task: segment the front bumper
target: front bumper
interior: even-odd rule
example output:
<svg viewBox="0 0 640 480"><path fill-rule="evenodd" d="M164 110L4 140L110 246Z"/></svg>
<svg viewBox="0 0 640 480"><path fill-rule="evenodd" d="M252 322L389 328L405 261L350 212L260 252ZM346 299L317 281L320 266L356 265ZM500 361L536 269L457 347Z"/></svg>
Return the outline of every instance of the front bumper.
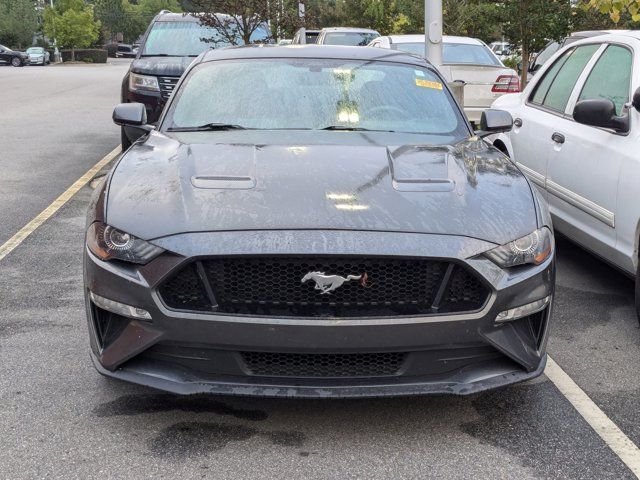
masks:
<svg viewBox="0 0 640 480"><path fill-rule="evenodd" d="M202 393L272 396L340 397L402 395L437 393L468 394L533 378L544 370L548 320L551 315L551 305L538 314L533 328L533 317L497 324L495 318L499 312L553 295L555 270L553 257L543 265L507 272L477 255L494 245L469 238L431 235L358 232L274 232L227 233L221 232L178 235L154 242L178 255L166 254L139 268L103 262L85 251L85 287L92 357L97 369L105 375L181 394ZM376 318L267 318L254 316L180 312L168 310L156 291L158 285L189 258L220 255L279 254L361 254L375 255L422 256L462 260L491 286L491 296L481 311L463 314ZM403 366L392 375L339 378L255 374L244 359L246 352L292 355L352 355L403 352ZM151 320L114 317L91 302L89 292L128 305L144 309L150 313ZM106 321L112 321L111 330L104 335Z"/></svg>

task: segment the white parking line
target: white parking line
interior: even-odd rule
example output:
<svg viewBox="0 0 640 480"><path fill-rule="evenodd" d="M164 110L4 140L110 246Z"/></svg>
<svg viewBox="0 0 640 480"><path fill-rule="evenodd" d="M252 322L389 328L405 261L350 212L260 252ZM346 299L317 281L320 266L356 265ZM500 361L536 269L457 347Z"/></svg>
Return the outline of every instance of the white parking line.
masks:
<svg viewBox="0 0 640 480"><path fill-rule="evenodd" d="M638 478L640 478L640 450L606 415L551 357L548 357L548 361L545 371L546 375L601 438ZM120 145L98 162L72 185L44 210L8 240L0 246L0 261L16 248L32 233L53 215L85 185L109 162L121 151Z"/></svg>
<svg viewBox="0 0 640 480"><path fill-rule="evenodd" d="M627 466L637 478L640 478L640 450L606 415L550 356L545 371L546 376L553 382L558 389L602 439Z"/></svg>
<svg viewBox="0 0 640 480"><path fill-rule="evenodd" d="M118 146L98 162L94 166L75 182L46 208L32 220L22 228L8 240L4 244L0 245L0 261L3 259L23 242L33 232L53 215L69 200L85 185L109 162L121 151L121 147Z"/></svg>

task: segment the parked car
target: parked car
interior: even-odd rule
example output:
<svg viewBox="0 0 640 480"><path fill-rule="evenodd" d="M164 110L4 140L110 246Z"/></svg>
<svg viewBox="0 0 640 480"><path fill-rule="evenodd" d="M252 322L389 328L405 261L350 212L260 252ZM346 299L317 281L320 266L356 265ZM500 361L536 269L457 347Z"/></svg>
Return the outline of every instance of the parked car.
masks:
<svg viewBox="0 0 640 480"><path fill-rule="evenodd" d="M21 67L29 64L29 55L25 52L14 51L7 47L0 44L0 64L9 64L15 67Z"/></svg>
<svg viewBox="0 0 640 480"><path fill-rule="evenodd" d="M29 57L29 61L31 65L40 65L44 66L50 64L50 54L47 50L42 47L31 47L26 50L26 52Z"/></svg>
<svg viewBox="0 0 640 480"><path fill-rule="evenodd" d="M621 32L625 32L625 30L595 30L593 31L580 31L572 33L559 42L553 41L548 42L544 49L536 55L529 64L528 71L530 75L534 75L558 50L577 41L584 39L611 33Z"/></svg>
<svg viewBox="0 0 640 480"><path fill-rule="evenodd" d="M487 45L480 40L466 37L443 36L443 65L439 68L448 82L461 81L465 82L464 93L464 109L468 119L474 124L478 126L483 111L490 107L494 100L505 93L515 93L520 91L520 82L516 71L506 67ZM395 49L422 56L425 54L425 35L393 35L377 38L369 44L374 47Z"/></svg>
<svg viewBox="0 0 640 480"><path fill-rule="evenodd" d="M636 279L636 307L640 312L640 281L638 277L638 248L640 233L640 206L637 201L640 172L637 150L640 128L640 32L627 32L589 38L574 42L556 53L534 78L522 94L499 98L492 107L508 110L516 120L513 132L492 139L494 144L514 159L548 201L556 229L571 239Z"/></svg>
<svg viewBox="0 0 640 480"><path fill-rule="evenodd" d="M511 44L507 42L493 42L488 46L500 60L503 61L507 58L511 57L514 53Z"/></svg>
<svg viewBox="0 0 640 480"><path fill-rule="evenodd" d="M280 46L292 45L292 39L280 39L277 44Z"/></svg>
<svg viewBox="0 0 640 480"><path fill-rule="evenodd" d="M443 393L466 394L532 378L542 373L554 285L554 248L550 220L543 204L520 171L503 154L476 137L438 71L417 56L371 48L302 46L293 47L215 49L202 55L189 66L155 128L146 125L146 108L135 102L115 107L114 122L136 128L141 138L124 154L94 196L88 215L84 277L92 357L97 369L105 375L179 393L203 392L247 395L343 397ZM509 113L491 110L484 114L484 131L507 131L513 123Z"/></svg>
<svg viewBox="0 0 640 480"><path fill-rule="evenodd" d="M294 36L292 40L292 44L315 44L320 33L320 30L314 30L304 29L305 35L304 37L305 41L302 41L303 37L302 36L303 29L299 29Z"/></svg>
<svg viewBox="0 0 640 480"><path fill-rule="evenodd" d="M206 50L229 46L229 41L221 36L215 29L201 24L200 20L196 15L162 11L153 19L144 36L137 54L122 82L121 98L123 102L140 102L146 106L148 121L152 123L157 121L164 106L182 74L195 57ZM263 42L270 37L269 27L265 25L256 29L250 38L254 42ZM123 149L129 148L131 141L127 134L128 128L122 128L121 139ZM236 43L241 43L242 39L237 39ZM228 17L228 21L233 21Z"/></svg>
<svg viewBox="0 0 640 480"><path fill-rule="evenodd" d="M343 27L331 27L329 28L323 28L317 38L316 43L322 45L364 46L368 45L371 41L380 36L380 35L377 31L370 29Z"/></svg>
<svg viewBox="0 0 640 480"><path fill-rule="evenodd" d="M129 44L117 44L115 56L118 58L135 58L138 52L138 48L133 45Z"/></svg>

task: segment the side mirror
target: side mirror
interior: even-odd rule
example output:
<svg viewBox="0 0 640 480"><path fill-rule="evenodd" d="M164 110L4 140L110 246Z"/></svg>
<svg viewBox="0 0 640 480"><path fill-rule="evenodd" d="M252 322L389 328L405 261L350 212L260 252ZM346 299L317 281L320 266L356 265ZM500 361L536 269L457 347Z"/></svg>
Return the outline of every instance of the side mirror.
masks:
<svg viewBox="0 0 640 480"><path fill-rule="evenodd" d="M505 133L511 131L513 124L513 118L509 112L503 110L493 109L487 109L482 114L480 124L480 130L475 132L477 136L482 137L498 133Z"/></svg>
<svg viewBox="0 0 640 480"><path fill-rule="evenodd" d="M629 131L629 116L617 116L615 104L609 99L590 99L580 101L576 104L573 114L574 120L579 123L596 127L610 128L620 133L625 133Z"/></svg>
<svg viewBox="0 0 640 480"><path fill-rule="evenodd" d="M145 105L141 103L123 103L116 106L112 116L114 123L123 127L124 133L130 142L134 142L151 131L154 127L147 125L147 118Z"/></svg>
<svg viewBox="0 0 640 480"><path fill-rule="evenodd" d="M632 103L633 107L638 111L640 112L640 86L635 92L633 96Z"/></svg>
<svg viewBox="0 0 640 480"><path fill-rule="evenodd" d="M123 103L116 106L113 112L113 116L112 117L115 124L122 126L141 126L147 124L147 118L145 106L141 103Z"/></svg>

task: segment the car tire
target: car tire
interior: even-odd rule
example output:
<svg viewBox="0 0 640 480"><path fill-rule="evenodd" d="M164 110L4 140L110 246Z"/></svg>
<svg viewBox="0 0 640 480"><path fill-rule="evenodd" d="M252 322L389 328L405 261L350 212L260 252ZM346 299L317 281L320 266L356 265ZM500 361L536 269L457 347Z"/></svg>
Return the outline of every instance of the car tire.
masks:
<svg viewBox="0 0 640 480"><path fill-rule="evenodd" d="M127 150L131 145L132 143L128 138L125 132L124 127L121 127L121 142L122 150L123 152Z"/></svg>
<svg viewBox="0 0 640 480"><path fill-rule="evenodd" d="M638 319L639 323L640 321L640 265L639 263L638 269L635 280L635 304L636 312Z"/></svg>
<svg viewBox="0 0 640 480"><path fill-rule="evenodd" d="M11 61L11 65L14 67L19 67L23 66L23 63L21 59L17 57L13 57Z"/></svg>

